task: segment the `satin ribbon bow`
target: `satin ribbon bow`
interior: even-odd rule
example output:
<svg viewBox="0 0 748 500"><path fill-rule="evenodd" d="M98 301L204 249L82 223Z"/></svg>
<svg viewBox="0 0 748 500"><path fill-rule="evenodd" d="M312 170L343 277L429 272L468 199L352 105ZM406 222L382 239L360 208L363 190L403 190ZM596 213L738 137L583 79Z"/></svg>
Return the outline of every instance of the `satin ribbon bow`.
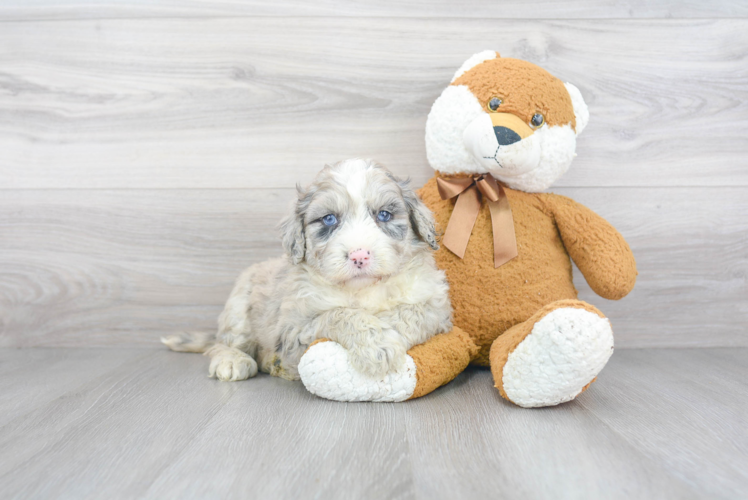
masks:
<svg viewBox="0 0 748 500"><path fill-rule="evenodd" d="M458 196L442 241L443 245L459 257L463 258L471 234L481 208L481 196L486 196L491 216L492 223L495 269L518 256L512 213L504 188L489 174L483 174L466 177L445 179L437 176L437 184L440 196L444 201Z"/></svg>

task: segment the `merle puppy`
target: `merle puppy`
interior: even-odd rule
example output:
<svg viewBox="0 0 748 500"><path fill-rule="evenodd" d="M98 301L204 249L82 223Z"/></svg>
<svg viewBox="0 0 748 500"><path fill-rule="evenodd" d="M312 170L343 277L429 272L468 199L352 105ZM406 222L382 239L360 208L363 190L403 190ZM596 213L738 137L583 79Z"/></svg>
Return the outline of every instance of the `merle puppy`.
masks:
<svg viewBox="0 0 748 500"><path fill-rule="evenodd" d="M437 247L433 217L407 184L373 161L354 158L323 169L307 189L299 189L293 212L280 224L286 256L250 266L239 277L220 317L218 332L214 335L188 333L166 337L161 340L174 351L204 352L211 357L209 374L223 381L245 380L261 370L290 380L299 380L298 366L301 356L315 339L326 338L335 341L348 350L350 363L356 370L373 377L380 377L403 366L407 350L437 334L451 331L451 308L445 274L436 268L432 253Z"/></svg>

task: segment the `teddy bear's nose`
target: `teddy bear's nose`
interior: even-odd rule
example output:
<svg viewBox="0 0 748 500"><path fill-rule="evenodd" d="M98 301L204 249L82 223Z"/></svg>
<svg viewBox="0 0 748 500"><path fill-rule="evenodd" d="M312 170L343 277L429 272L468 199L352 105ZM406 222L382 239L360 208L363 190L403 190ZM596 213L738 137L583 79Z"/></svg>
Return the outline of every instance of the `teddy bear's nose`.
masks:
<svg viewBox="0 0 748 500"><path fill-rule="evenodd" d="M499 145L504 146L512 144L517 142L521 140L521 136L509 128L502 126L494 126L493 128Z"/></svg>

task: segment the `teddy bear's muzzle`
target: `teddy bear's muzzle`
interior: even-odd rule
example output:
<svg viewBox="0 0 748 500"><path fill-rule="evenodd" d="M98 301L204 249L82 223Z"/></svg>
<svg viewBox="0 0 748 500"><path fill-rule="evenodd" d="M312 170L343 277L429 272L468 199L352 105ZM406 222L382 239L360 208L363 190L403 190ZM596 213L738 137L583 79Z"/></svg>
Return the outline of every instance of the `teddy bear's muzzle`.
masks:
<svg viewBox="0 0 748 500"><path fill-rule="evenodd" d="M465 147L472 155L476 163L499 179L520 175L536 167L540 158L538 144L533 130L517 116L509 113L483 113L474 119L465 129L463 135L463 142Z"/></svg>
<svg viewBox="0 0 748 500"><path fill-rule="evenodd" d="M504 146L512 144L528 137L533 134L533 130L516 115L509 113L489 113L491 123L499 145Z"/></svg>

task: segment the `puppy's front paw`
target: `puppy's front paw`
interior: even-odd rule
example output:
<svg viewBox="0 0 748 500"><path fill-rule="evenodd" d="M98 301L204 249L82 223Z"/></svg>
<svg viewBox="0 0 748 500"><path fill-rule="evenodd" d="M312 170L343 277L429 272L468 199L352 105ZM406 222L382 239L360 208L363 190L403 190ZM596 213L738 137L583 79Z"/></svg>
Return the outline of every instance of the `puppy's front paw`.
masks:
<svg viewBox="0 0 748 500"><path fill-rule="evenodd" d="M357 370L366 375L371 377L380 378L390 372L394 372L401 368L405 361L406 351L403 345L397 342L384 342L380 343L376 343L353 346L349 351L351 365Z"/></svg>
<svg viewBox="0 0 748 500"><path fill-rule="evenodd" d="M245 380L256 375L258 370L255 360L247 354L237 349L220 345L216 345L205 353L211 357L211 362L209 368L209 376L214 377L221 381L236 381Z"/></svg>
<svg viewBox="0 0 748 500"><path fill-rule="evenodd" d="M375 378L364 375L350 364L349 351L336 342L328 341L314 344L302 357L298 367L302 382L311 393L323 398L339 401L397 402L406 400L413 395L417 382L415 361L409 356L405 355L405 360L399 370L387 373L383 378Z"/></svg>

